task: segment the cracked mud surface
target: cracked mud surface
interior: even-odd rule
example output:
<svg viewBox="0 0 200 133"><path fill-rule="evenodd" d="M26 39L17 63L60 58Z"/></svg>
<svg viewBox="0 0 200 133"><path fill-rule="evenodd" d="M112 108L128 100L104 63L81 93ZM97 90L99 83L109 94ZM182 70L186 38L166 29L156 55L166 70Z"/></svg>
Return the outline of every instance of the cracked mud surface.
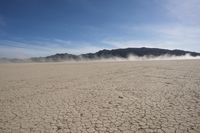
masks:
<svg viewBox="0 0 200 133"><path fill-rule="evenodd" d="M93 62L71 63L46 63L36 64L32 63L28 64L0 64L0 133L29 133L27 132L36 133L90 133L121 133L154 133L200 133L200 60L189 60L187 61L157 61L123 62Z"/></svg>

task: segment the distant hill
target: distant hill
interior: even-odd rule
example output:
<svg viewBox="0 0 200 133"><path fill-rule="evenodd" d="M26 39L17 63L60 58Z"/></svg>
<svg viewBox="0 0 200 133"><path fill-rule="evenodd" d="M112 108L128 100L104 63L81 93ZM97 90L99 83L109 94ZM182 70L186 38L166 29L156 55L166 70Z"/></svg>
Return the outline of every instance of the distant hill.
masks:
<svg viewBox="0 0 200 133"><path fill-rule="evenodd" d="M60 61L73 60L90 59L108 58L113 58L117 57L122 58L128 58L129 55L134 55L139 57L148 56L152 56L157 57L165 55L172 56L183 56L187 54L189 54L194 57L199 56L200 56L200 53L187 51L175 49L175 50L162 49L156 48L149 48L143 47L141 48L132 48L120 49L106 50L106 49L98 51L99 52L94 53L90 53L78 55L69 54L67 53L61 54L57 54L45 57L39 57L31 58L31 60L36 62L51 61Z"/></svg>
<svg viewBox="0 0 200 133"><path fill-rule="evenodd" d="M13 58L0 58L0 63L21 63L29 61L27 60L21 59ZM30 59L30 61L31 61L31 60Z"/></svg>
<svg viewBox="0 0 200 133"><path fill-rule="evenodd" d="M80 57L78 55L74 55L66 53L62 54L57 54L45 57L36 57L29 59L35 62L42 62L49 61L50 63L50 61L54 62L58 61L71 60L79 60Z"/></svg>
<svg viewBox="0 0 200 133"><path fill-rule="evenodd" d="M141 48L132 48L120 49L106 50L102 50L95 53L83 54L82 57L89 58L97 58L95 57L103 58L101 57L106 58L115 57L126 58L130 55L134 55L139 57L146 56L160 56L165 55L178 56L182 56L188 54L190 54L192 56L200 56L200 53L193 52L180 50L170 50L166 49L152 48L147 48L143 47Z"/></svg>

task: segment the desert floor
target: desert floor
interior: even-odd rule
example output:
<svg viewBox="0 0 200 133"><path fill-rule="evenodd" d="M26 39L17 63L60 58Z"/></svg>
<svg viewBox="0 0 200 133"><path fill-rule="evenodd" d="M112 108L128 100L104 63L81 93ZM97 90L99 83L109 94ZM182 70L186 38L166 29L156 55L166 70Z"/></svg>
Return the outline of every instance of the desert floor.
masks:
<svg viewBox="0 0 200 133"><path fill-rule="evenodd" d="M110 133L114 132L133 133L149 133L153 132L164 133L200 133L200 60L183 60L181 61L134 61L112 62L90 62L68 63L32 63L10 64L0 64L0 133L4 133L11 132L15 133L22 132L26 133L31 132L42 132L49 133L53 132L64 133L70 132L75 133L102 133L106 132Z"/></svg>

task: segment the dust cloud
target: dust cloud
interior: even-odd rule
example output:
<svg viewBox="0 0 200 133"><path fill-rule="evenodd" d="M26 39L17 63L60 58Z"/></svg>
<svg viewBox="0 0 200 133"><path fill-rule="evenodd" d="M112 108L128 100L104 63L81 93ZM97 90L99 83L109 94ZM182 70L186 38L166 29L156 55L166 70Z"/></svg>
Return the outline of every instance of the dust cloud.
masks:
<svg viewBox="0 0 200 133"><path fill-rule="evenodd" d="M200 56L193 56L189 54L188 54L181 56L169 55L165 54L167 55L157 56L144 56L140 57L135 55L129 55L128 58L113 57L107 58L101 58L89 59L85 59L83 58L79 61L145 61L160 60L193 60L200 59Z"/></svg>
<svg viewBox="0 0 200 133"><path fill-rule="evenodd" d="M85 58L80 56L76 59L65 59L60 58L56 59L49 59L51 58L46 59L45 57L43 58L38 58L37 60L27 59L13 59L1 58L0 61L1 65L3 63L26 63L43 62L100 62L98 61L102 62L119 61L145 61L162 60L193 60L200 59L200 56L193 56L189 54L184 55L182 56L168 55L168 54L160 56L151 56L153 55L147 56L140 56L130 54L127 58L117 57L103 57Z"/></svg>

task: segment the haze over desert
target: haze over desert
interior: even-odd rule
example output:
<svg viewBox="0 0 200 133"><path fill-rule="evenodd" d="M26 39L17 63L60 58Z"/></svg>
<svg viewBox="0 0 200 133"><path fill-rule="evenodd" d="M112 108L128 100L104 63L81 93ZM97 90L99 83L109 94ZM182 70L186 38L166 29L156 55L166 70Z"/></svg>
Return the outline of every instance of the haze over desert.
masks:
<svg viewBox="0 0 200 133"><path fill-rule="evenodd" d="M200 133L200 0L0 0L0 133Z"/></svg>
<svg viewBox="0 0 200 133"><path fill-rule="evenodd" d="M16 63L0 64L0 133L22 133L27 133L31 132L38 133L102 133L106 132L111 133L149 133L153 132L160 133L200 133L200 60L175 60L163 61L159 61L128 61L88 62L76 62L44 63Z"/></svg>

